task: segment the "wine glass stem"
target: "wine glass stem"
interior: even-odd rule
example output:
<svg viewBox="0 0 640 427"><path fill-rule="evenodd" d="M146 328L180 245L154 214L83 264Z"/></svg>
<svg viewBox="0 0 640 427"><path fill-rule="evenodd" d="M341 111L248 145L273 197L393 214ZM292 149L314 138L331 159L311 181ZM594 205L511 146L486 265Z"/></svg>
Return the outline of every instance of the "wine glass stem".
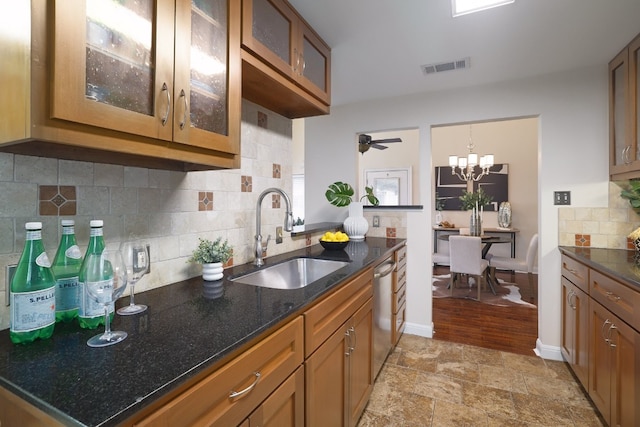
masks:
<svg viewBox="0 0 640 427"><path fill-rule="evenodd" d="M105 335L108 336L111 334L110 322L109 309L109 305L105 305Z"/></svg>
<svg viewBox="0 0 640 427"><path fill-rule="evenodd" d="M131 290L130 295L130 306L134 306L135 305L134 300L134 290L135 282L131 282L130 285Z"/></svg>

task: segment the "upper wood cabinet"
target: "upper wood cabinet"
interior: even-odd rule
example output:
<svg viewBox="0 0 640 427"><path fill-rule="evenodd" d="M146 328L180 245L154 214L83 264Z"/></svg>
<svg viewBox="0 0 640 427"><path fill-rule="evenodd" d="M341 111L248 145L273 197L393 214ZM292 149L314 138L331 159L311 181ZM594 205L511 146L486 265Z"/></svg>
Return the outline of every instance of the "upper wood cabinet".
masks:
<svg viewBox="0 0 640 427"><path fill-rule="evenodd" d="M611 179L626 179L640 177L640 144L638 140L638 129L640 125L640 66L640 34L609 63L609 134L610 156L610 173Z"/></svg>
<svg viewBox="0 0 640 427"><path fill-rule="evenodd" d="M243 96L289 117L299 117L328 113L330 102L330 49L286 0L244 0L242 14L243 73ZM261 83L271 82L267 91ZM269 94L274 88L277 93Z"/></svg>
<svg viewBox="0 0 640 427"><path fill-rule="evenodd" d="M25 118L27 131L21 144L0 135L0 151L165 169L188 170L240 167L241 82L240 39L241 10L239 2L231 0L140 0L54 1L32 0L30 12L31 33L30 56L30 116Z"/></svg>

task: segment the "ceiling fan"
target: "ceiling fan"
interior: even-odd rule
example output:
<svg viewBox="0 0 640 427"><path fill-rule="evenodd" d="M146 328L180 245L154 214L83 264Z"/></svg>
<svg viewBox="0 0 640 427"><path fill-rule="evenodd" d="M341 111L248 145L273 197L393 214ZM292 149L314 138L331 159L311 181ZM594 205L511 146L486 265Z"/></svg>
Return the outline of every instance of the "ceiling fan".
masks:
<svg viewBox="0 0 640 427"><path fill-rule="evenodd" d="M359 134L359 152L364 153L372 147L376 149L383 150L388 148L384 144L402 142L401 138L391 138L385 139L373 140L371 136L364 134Z"/></svg>

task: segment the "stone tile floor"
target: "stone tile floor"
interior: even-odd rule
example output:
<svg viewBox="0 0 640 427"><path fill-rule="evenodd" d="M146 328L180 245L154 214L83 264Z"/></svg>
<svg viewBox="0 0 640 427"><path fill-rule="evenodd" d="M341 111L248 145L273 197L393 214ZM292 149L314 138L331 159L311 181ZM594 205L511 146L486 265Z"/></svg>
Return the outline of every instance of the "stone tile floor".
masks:
<svg viewBox="0 0 640 427"><path fill-rule="evenodd" d="M394 352L389 357L376 381L369 403L357 427L380 427L499 426L516 426L520 427L541 426L603 426L596 412L565 364L561 362L545 360L534 356L527 356L404 334Z"/></svg>

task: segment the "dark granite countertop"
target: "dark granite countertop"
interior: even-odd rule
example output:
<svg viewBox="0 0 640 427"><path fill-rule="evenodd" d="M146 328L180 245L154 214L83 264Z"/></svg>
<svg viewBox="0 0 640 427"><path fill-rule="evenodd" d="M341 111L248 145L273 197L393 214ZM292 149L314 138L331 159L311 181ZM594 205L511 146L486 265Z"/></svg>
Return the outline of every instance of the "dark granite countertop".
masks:
<svg viewBox="0 0 640 427"><path fill-rule="evenodd" d="M16 346L10 342L8 330L0 331L0 385L67 425L82 426L107 426L119 424L161 397L230 357L234 352L265 332L299 314L316 299L367 267L372 265L404 243L403 239L368 238L363 242L350 242L345 251L326 251L318 245L265 259L265 267L296 256L315 257L350 261L348 265L304 288L292 290L279 290L228 282L228 278L255 269L250 263L227 269L222 284L225 293L217 299L203 298L203 279L197 277L136 295L136 301L150 306L146 312L132 316L115 316L111 329L127 331L129 335L125 341L106 348L89 348L86 340L102 330L81 330L77 324L57 325L52 339ZM117 302L117 308L129 302L126 296Z"/></svg>
<svg viewBox="0 0 640 427"><path fill-rule="evenodd" d="M571 247L559 247L560 251L581 261L585 264L624 282L629 286L635 288L640 292L640 255L636 251L617 249Z"/></svg>

